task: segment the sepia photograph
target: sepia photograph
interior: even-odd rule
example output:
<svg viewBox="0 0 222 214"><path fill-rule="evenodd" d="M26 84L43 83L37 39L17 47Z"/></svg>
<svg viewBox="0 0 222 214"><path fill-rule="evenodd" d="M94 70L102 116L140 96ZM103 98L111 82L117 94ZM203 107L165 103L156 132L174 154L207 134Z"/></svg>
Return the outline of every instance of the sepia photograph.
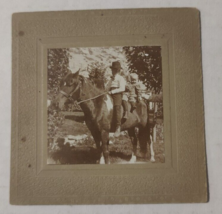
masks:
<svg viewBox="0 0 222 214"><path fill-rule="evenodd" d="M113 47L79 47L48 49L47 56L47 105L48 151L47 164L135 164L158 163L165 163L164 127L163 104L161 46L115 46Z"/></svg>

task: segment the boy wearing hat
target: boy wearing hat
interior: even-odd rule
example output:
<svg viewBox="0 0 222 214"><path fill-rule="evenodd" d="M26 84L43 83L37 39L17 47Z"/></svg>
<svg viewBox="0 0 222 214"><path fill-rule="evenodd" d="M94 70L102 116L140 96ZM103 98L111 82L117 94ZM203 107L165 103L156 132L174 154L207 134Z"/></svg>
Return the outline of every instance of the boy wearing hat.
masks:
<svg viewBox="0 0 222 214"><path fill-rule="evenodd" d="M112 79L110 85L110 89L109 93L112 97L113 98L114 112L115 121L116 129L114 135L116 137L118 137L120 135L121 127L121 113L122 97L123 93L125 90L126 82L124 78L120 75L121 65L119 61L116 61L112 63L112 67L111 65L110 67L112 71Z"/></svg>

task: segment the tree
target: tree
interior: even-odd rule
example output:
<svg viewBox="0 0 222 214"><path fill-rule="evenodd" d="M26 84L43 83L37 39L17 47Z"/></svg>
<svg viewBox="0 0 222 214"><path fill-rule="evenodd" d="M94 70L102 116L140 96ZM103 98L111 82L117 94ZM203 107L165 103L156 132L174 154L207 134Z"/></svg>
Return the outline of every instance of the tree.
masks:
<svg viewBox="0 0 222 214"><path fill-rule="evenodd" d="M162 73L161 52L161 47L159 46L133 46L129 47L123 47L124 50L128 61L129 68L129 72L132 73L137 73L139 77L140 80L145 84L148 89L153 90L157 93L161 92L162 86Z"/></svg>
<svg viewBox="0 0 222 214"><path fill-rule="evenodd" d="M69 64L69 59L71 56L69 52L69 49L65 48L62 48L58 49L48 49L48 93L48 99L52 100L55 95L57 94L60 82L62 78L66 75L69 70L68 68Z"/></svg>
<svg viewBox="0 0 222 214"><path fill-rule="evenodd" d="M105 73L106 69L104 64L99 62L94 62L96 63L90 63L88 66L89 78L92 82L94 84L99 88L103 89L104 87L104 82L106 81L105 77Z"/></svg>

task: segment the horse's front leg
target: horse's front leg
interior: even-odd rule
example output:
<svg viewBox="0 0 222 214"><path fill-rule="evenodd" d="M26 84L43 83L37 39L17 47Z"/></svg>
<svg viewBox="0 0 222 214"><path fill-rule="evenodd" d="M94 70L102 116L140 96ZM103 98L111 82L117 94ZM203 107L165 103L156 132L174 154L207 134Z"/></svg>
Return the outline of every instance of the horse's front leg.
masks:
<svg viewBox="0 0 222 214"><path fill-rule="evenodd" d="M130 158L130 163L135 163L137 159L137 139L135 131L135 128L128 130L128 133L130 137L133 147L133 150L131 160Z"/></svg>
<svg viewBox="0 0 222 214"><path fill-rule="evenodd" d="M150 146L151 160L150 158L151 162L155 162L155 156L154 158L155 155L153 147L153 142L152 135L150 135Z"/></svg>
<svg viewBox="0 0 222 214"><path fill-rule="evenodd" d="M101 133L102 149L103 155L105 160L105 164L109 164L109 153L108 149L109 139L109 132L104 130L102 130Z"/></svg>
<svg viewBox="0 0 222 214"><path fill-rule="evenodd" d="M104 164L105 163L104 158L101 156L102 150L100 143L101 145L101 134L99 130L94 127L96 126L92 123L90 122L92 121L86 121L86 124L89 129L90 130L94 140L96 144L96 147L100 155L100 157L97 161L96 159L96 163Z"/></svg>

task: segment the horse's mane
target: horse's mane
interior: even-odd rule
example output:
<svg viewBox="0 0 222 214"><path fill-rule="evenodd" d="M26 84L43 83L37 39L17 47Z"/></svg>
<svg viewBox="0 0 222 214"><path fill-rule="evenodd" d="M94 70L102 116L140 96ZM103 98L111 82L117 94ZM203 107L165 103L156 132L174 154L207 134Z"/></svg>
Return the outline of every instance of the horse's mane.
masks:
<svg viewBox="0 0 222 214"><path fill-rule="evenodd" d="M99 95L102 95L100 96L94 99L96 105L100 103L101 99L102 101L105 95L103 95L105 91L104 82L101 80L99 84L96 84L96 82L92 80L81 75L76 74L76 75L70 72L63 77L60 83L60 88L66 84L68 87L69 81L75 81L71 84L76 83L76 84L81 83L82 86L81 86L84 91L82 94L85 98L82 98L85 99L89 99L85 97L88 97L89 95L92 97ZM103 86L103 87L100 86L104 85ZM99 86L101 87L98 87Z"/></svg>
<svg viewBox="0 0 222 214"><path fill-rule="evenodd" d="M96 83L87 78L81 76L81 80L80 80L84 86L84 84L86 84L92 88L96 94L100 94L105 92L105 89L104 88L100 88L95 84Z"/></svg>

